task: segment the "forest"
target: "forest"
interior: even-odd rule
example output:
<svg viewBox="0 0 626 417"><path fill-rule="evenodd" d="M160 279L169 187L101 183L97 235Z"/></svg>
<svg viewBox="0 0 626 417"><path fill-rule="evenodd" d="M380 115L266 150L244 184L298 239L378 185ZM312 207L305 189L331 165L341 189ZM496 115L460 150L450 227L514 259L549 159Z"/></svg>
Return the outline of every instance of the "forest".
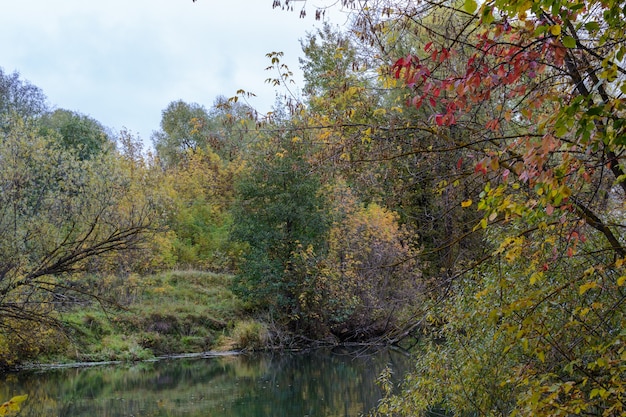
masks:
<svg viewBox="0 0 626 417"><path fill-rule="evenodd" d="M301 41L304 83L298 95L281 52L268 52L268 82L285 92L269 114L259 114L246 101L253 93L240 90L234 98L219 97L210 105L173 101L165 109L149 150L129 131L114 132L78 111L48 108L45 93L15 73L0 72L0 362L4 368L36 359L58 347L60 338L73 344L71 312L89 305L112 312L131 308L130 282L138 288L168 271L179 271L176 281L193 280L201 289L225 285L237 301L237 317L247 330L213 317L223 331L242 332L252 348L283 348L350 343L398 345L414 354L415 366L397 391L382 374L379 381L386 394L375 413L382 416L414 416L441 409L456 415L582 415L609 416L626 415L626 163L626 5L618 0L344 1L338 6L350 12L349 24L339 29L327 23ZM323 20L326 8L301 2L275 0L273 6ZM172 325L161 315L142 346L154 346L159 332ZM153 296L167 294L168 286L160 283ZM94 315L81 320L93 327Z"/></svg>

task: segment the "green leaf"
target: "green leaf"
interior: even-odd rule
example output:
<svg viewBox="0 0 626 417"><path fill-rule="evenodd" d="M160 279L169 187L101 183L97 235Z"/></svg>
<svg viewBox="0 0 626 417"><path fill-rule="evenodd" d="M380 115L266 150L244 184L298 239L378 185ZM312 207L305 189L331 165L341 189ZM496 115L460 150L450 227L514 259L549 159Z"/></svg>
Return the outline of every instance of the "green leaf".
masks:
<svg viewBox="0 0 626 417"><path fill-rule="evenodd" d="M463 9L467 12L473 15L477 8L477 4L476 0L465 0L463 7Z"/></svg>
<svg viewBox="0 0 626 417"><path fill-rule="evenodd" d="M482 23L487 25L493 22L494 20L493 12L492 8L488 7L484 7L482 13Z"/></svg>
<svg viewBox="0 0 626 417"><path fill-rule="evenodd" d="M572 49L576 47L576 41L573 37L569 36L563 36L562 41L563 45L567 48L568 48Z"/></svg>

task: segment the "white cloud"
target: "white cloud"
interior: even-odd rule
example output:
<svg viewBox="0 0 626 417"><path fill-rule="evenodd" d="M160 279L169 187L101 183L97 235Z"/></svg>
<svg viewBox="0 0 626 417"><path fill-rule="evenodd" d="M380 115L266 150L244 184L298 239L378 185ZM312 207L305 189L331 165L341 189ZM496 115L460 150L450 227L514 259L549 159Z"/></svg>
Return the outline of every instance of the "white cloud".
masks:
<svg viewBox="0 0 626 417"><path fill-rule="evenodd" d="M301 53L299 40L316 24L312 18L299 19L298 14L272 9L270 0L199 0L194 3L190 0L113 0L101 1L67 0L52 2L48 0L31 0L27 2L6 2L0 15L0 48L3 52L0 65L6 72L19 71L23 78L40 87L54 106L78 111L89 115L115 130L126 127L148 141L151 132L159 127L161 112L171 100L181 99L210 107L217 95L232 96L239 89L257 93L257 98L252 102L262 111L268 111L275 99L274 88L263 81L271 75L263 70L270 64L264 54L274 51L285 52L283 60L299 78L298 59Z"/></svg>

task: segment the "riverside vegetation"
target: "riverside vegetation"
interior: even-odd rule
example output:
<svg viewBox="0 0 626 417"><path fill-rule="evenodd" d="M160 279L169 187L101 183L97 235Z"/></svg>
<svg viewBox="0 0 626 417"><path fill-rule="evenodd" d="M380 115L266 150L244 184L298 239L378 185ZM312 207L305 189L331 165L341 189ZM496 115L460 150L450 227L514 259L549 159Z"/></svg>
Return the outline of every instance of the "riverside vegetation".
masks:
<svg viewBox="0 0 626 417"><path fill-rule="evenodd" d="M626 167L623 162L626 143L626 9L620 1L571 0L416 1L379 0L368 2L341 1L351 18L345 29L325 25L302 40L302 97L292 94L291 73L279 52L268 52L270 83L287 91L269 114L259 116L247 102L254 94L240 90L234 98L217 98L211 107L175 100L164 109L160 129L153 134L154 152L145 152L131 132L111 132L91 118L72 111L47 108L44 93L15 74L0 73L0 363L6 366L63 355L74 359L139 358L169 352L350 343L400 344L413 350L415 365L396 396L385 374L379 380L387 395L377 411L380 415L411 416L439 408L460 415L582 415L613 416L626 414L626 266L625 229ZM276 1L273 6L293 10L293 3Z"/></svg>

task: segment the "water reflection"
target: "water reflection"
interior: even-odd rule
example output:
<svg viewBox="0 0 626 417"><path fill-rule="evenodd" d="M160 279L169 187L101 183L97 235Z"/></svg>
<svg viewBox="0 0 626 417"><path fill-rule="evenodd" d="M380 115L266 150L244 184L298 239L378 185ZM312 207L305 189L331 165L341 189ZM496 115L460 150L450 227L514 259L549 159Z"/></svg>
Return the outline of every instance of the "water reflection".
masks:
<svg viewBox="0 0 626 417"><path fill-rule="evenodd" d="M380 396L380 389L373 383L386 364L390 364L397 374L401 374L407 359L391 350L374 354L355 356L345 352L317 351L308 354L250 355L197 359L180 359L121 366L111 366L83 369L67 369L39 372L26 372L5 376L0 383L0 400L26 393L29 397L20 416L108 416L197 416L244 417L268 416L303 417L358 416L375 406Z"/></svg>

